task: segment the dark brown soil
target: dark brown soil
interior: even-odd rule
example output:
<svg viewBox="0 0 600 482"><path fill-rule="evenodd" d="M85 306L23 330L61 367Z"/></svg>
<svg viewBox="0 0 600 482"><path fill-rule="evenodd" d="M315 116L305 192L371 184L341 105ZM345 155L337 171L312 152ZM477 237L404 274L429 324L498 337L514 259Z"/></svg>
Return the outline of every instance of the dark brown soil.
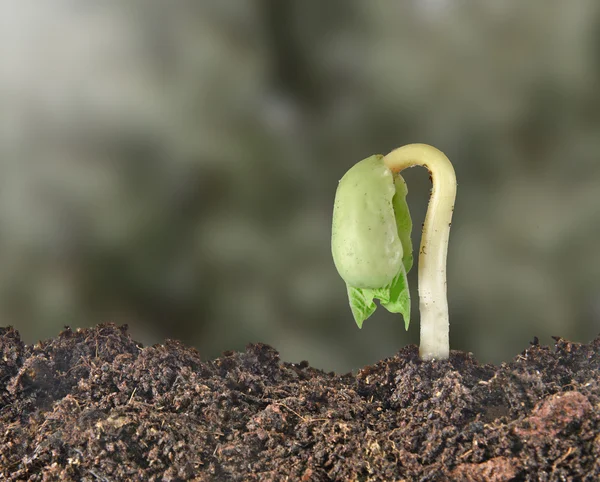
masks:
<svg viewBox="0 0 600 482"><path fill-rule="evenodd" d="M471 355L455 351L448 362L421 362L414 346L405 347L394 357L343 377L311 368L305 363L283 363L274 349L262 344L250 345L244 353L227 353L214 361L203 361L197 352L176 341L145 348L130 338L125 329L103 324L93 329L63 331L57 338L26 347L14 329L0 329L0 480L165 481L187 480L262 481L403 481L600 481L600 337L588 346L557 339L555 349L534 344L511 362L500 366L480 365Z"/></svg>

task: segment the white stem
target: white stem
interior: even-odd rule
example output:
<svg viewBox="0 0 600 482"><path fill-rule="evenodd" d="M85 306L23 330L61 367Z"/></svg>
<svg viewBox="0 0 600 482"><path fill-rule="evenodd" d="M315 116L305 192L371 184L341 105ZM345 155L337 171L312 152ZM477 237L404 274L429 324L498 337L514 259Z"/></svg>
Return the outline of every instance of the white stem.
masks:
<svg viewBox="0 0 600 482"><path fill-rule="evenodd" d="M419 257L419 267L420 330L421 336L419 353L421 358L427 360L449 358L449 324L446 279L446 264L449 234L454 207L457 185L454 169L448 158L439 150L431 146L423 144L411 144L396 149L384 157L384 162L389 169L395 172L417 165L423 166L429 170L432 181L432 191L423 227Z"/></svg>

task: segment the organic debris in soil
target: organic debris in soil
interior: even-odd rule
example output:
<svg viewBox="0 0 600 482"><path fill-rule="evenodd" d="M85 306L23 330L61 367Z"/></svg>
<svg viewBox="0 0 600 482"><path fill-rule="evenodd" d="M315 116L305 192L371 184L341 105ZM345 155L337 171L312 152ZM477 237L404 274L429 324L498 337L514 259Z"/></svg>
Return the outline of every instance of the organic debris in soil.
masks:
<svg viewBox="0 0 600 482"><path fill-rule="evenodd" d="M274 349L262 344L249 345L244 353L227 352L214 361L203 361L197 351L174 341L146 348L131 339L124 328L104 324L95 328L62 332L57 338L26 347L12 328L0 329L0 481L177 481L182 480L265 481L401 481L501 481L600 480L600 338L587 346L556 339L555 349L534 344L510 363L499 366L481 365L469 354L453 351L448 361L420 362L416 346L405 347L396 356L343 377L308 367L308 363L283 363Z"/></svg>

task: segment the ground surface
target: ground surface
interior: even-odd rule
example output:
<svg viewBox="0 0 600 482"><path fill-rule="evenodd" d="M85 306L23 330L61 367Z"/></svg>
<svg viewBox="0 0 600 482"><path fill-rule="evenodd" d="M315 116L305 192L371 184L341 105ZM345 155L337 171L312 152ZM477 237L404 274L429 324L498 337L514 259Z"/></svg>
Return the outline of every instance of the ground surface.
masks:
<svg viewBox="0 0 600 482"><path fill-rule="evenodd" d="M512 362L499 367L478 364L470 355L456 352L445 362L420 362L414 345L403 349L396 356L361 370L357 375L336 376L309 367L307 363L281 363L277 351L263 344L250 345L244 353L227 353L214 361L203 361L196 351L176 342L145 348L131 339L125 329L106 324L92 329L62 332L57 338L26 347L13 329L0 329L0 480L167 481L186 480L263 481L288 480L309 481L348 480L491 481L600 480L600 338L588 346L557 340L555 348L532 345Z"/></svg>

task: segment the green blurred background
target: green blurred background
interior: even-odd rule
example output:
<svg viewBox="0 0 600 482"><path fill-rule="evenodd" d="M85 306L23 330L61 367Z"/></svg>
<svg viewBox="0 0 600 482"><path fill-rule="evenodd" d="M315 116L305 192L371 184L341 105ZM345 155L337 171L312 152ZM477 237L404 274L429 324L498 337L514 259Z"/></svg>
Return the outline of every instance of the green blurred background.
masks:
<svg viewBox="0 0 600 482"><path fill-rule="evenodd" d="M259 340L274 346L286 361L309 360L313 366L344 372L392 355L405 344L419 342L416 268L411 274L414 319L407 334L399 317L380 310L358 331L330 255L331 214L337 181L354 162L410 142L430 143L445 152L454 163L460 185L449 248L448 284L452 348L474 352L480 360L498 362L518 354L536 334L546 344L553 334L584 342L600 333L600 1L329 0L195 1L64 1L0 0L0 325L14 324L28 343L57 334L64 324L79 328L107 321L129 324L134 337L148 345L173 337L197 347L206 359ZM426 170L413 168L405 174L415 226L421 226L430 189Z"/></svg>

